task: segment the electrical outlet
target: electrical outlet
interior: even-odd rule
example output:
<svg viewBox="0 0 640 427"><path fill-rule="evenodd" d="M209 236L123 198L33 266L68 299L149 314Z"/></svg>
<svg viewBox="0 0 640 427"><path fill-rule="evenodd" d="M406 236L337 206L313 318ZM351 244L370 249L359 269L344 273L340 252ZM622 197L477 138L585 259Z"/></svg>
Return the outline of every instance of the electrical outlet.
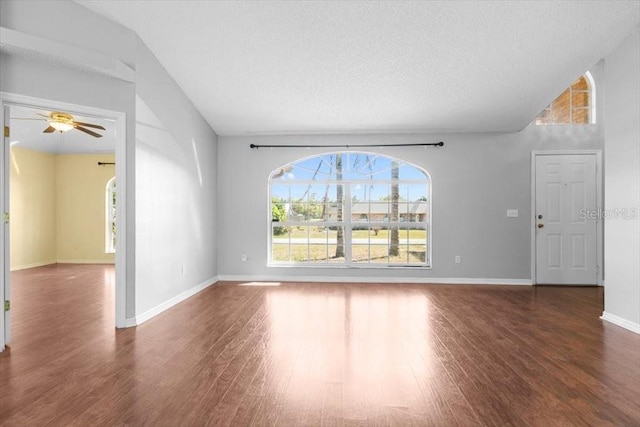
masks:
<svg viewBox="0 0 640 427"><path fill-rule="evenodd" d="M248 259L247 255L246 254L242 254L241 256L241 260L242 262L246 262Z"/></svg>
<svg viewBox="0 0 640 427"><path fill-rule="evenodd" d="M454 260L456 264L460 264L461 261L461 257L458 255L456 255Z"/></svg>
<svg viewBox="0 0 640 427"><path fill-rule="evenodd" d="M517 209L507 209L507 217L518 217L519 215L519 213Z"/></svg>

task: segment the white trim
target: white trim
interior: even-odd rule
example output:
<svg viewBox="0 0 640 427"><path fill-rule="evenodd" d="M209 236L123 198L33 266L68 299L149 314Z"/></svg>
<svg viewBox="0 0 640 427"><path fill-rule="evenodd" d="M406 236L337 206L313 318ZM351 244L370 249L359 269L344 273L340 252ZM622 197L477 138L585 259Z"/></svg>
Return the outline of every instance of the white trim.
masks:
<svg viewBox="0 0 640 427"><path fill-rule="evenodd" d="M127 247L135 236L127 237L127 217L129 216L127 208L128 204L127 199L128 190L127 171L127 119L126 114L121 113L116 123L115 131L116 141L116 163L115 167L116 177L116 182L119 183L118 194L120 199L117 203L116 210L116 222L119 228L119 238L116 239L116 252L115 257L116 269L115 274L116 278L115 311L115 323L116 328L121 328L126 327L126 318L127 290L129 286L133 287L133 283L127 283L128 258ZM132 265L135 263L135 251L131 251Z"/></svg>
<svg viewBox="0 0 640 427"><path fill-rule="evenodd" d="M584 75L586 78L590 87L590 111L589 124L596 124L597 119L596 116L597 111L596 108L596 88L595 81L590 71L586 71Z"/></svg>
<svg viewBox="0 0 640 427"><path fill-rule="evenodd" d="M635 333L640 335L640 324L631 321L610 313L603 311L602 315L600 319L616 325Z"/></svg>
<svg viewBox="0 0 640 427"><path fill-rule="evenodd" d="M127 192L126 159L127 142L126 137L126 114L122 112L46 99L5 92L0 92L0 100L2 105L13 105L52 110L62 110L83 116L94 116L114 120L116 144L116 181L120 183L119 191L120 199L116 212L117 220L120 230L120 237L116 242L116 261L115 312L115 327L120 328L125 327L126 319L127 256L126 245L127 241L126 225L127 207L126 196Z"/></svg>
<svg viewBox="0 0 640 427"><path fill-rule="evenodd" d="M390 284L394 283L411 284L462 284L485 285L532 285L531 280L527 279L473 278L449 278L427 277L390 277L368 276L349 277L339 276L334 277L326 276L288 276L286 277L274 275L222 275L218 276L219 281L262 282L260 281L277 282L337 282L354 283L373 283Z"/></svg>
<svg viewBox="0 0 640 427"><path fill-rule="evenodd" d="M10 291L7 281L10 280L10 245L9 238L10 228L1 218L0 221L0 352L4 351L5 345L10 338L5 336L5 334L9 327L5 326L5 313L2 307L5 299L5 288ZM9 138L4 136L4 126L9 125L8 121L10 121L9 110L0 98L0 108L2 111L0 115L0 128L2 132L0 148L0 218L2 217L5 211L8 212L10 207L9 187L8 182L10 174L9 163L10 151L10 147L8 143Z"/></svg>
<svg viewBox="0 0 640 427"><path fill-rule="evenodd" d="M603 207L602 150L533 150L531 153L531 194L530 200L531 214L530 223L531 235L530 239L531 255L531 283L536 285L536 199L535 195L536 187L536 156L551 155L596 155L596 208L599 212ZM603 286L603 268L604 264L603 245L603 221L598 218L596 228L596 254L598 266L598 270L597 285Z"/></svg>
<svg viewBox="0 0 640 427"><path fill-rule="evenodd" d="M136 316L132 319L127 319L126 322L125 327L136 326L145 322L196 294L213 285L219 281L217 276L206 280L199 284L152 308L141 314Z"/></svg>

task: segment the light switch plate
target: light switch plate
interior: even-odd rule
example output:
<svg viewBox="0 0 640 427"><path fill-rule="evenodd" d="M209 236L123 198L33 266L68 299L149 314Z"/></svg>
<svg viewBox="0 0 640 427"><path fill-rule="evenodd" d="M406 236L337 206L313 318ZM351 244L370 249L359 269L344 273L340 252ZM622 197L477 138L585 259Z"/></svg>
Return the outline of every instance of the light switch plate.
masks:
<svg viewBox="0 0 640 427"><path fill-rule="evenodd" d="M518 217L519 215L518 210L516 209L507 209L507 217Z"/></svg>

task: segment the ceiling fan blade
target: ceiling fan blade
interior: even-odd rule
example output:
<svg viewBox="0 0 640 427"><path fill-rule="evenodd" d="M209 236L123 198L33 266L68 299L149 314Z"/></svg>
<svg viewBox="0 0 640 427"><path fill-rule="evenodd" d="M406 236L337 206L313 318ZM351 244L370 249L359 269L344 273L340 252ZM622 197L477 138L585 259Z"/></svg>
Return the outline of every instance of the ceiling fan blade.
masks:
<svg viewBox="0 0 640 427"><path fill-rule="evenodd" d="M36 114L46 118L49 119L50 117L50 115L45 115L41 113L36 113Z"/></svg>
<svg viewBox="0 0 640 427"><path fill-rule="evenodd" d="M51 133L55 131L56 129L51 126L47 127L43 132L44 133Z"/></svg>
<svg viewBox="0 0 640 427"><path fill-rule="evenodd" d="M102 137L102 135L77 125L76 123L75 129L79 130L90 135L95 137L98 138Z"/></svg>
<svg viewBox="0 0 640 427"><path fill-rule="evenodd" d="M86 123L75 121L73 122L77 125L78 125L86 127L97 128L97 129L106 130L103 126L94 124Z"/></svg>
<svg viewBox="0 0 640 427"><path fill-rule="evenodd" d="M44 121L47 119L41 118L30 118L14 117L9 118L12 120L33 120Z"/></svg>

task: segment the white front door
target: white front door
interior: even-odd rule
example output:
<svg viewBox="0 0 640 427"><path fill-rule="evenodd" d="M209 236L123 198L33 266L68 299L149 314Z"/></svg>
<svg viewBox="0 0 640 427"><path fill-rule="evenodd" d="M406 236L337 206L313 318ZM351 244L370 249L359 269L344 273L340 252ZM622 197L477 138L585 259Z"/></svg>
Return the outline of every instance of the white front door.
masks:
<svg viewBox="0 0 640 427"><path fill-rule="evenodd" d="M10 332L9 328L10 322L10 312L5 310L5 300L10 300L10 261L9 256L10 248L8 215L9 209L9 157L10 159L9 122L10 118L8 106L3 106L3 114L2 125L3 129L2 146L0 150L0 256L0 352L10 340Z"/></svg>
<svg viewBox="0 0 640 427"><path fill-rule="evenodd" d="M558 154L554 155L535 155L535 228L536 284L559 284L594 285L598 284L597 253L597 179L595 154Z"/></svg>

